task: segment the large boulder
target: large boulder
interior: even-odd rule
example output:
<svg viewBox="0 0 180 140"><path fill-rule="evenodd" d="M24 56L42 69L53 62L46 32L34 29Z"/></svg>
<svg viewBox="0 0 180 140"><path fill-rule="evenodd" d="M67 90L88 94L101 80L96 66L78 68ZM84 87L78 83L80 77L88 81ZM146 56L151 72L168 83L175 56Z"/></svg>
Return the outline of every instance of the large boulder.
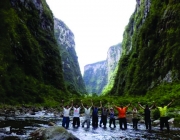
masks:
<svg viewBox="0 0 180 140"><path fill-rule="evenodd" d="M31 135L33 139L37 139L50 140L81 140L79 139L75 136L67 131L65 128L58 126L50 126L52 127L44 128L45 127L39 128L30 134Z"/></svg>

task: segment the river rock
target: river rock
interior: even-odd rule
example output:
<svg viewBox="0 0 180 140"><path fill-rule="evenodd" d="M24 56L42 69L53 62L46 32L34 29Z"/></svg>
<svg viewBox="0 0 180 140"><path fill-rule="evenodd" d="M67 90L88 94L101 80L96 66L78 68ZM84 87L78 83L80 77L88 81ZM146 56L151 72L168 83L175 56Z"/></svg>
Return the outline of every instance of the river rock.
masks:
<svg viewBox="0 0 180 140"><path fill-rule="evenodd" d="M160 120L157 120L153 121L153 124L159 124L160 122Z"/></svg>
<svg viewBox="0 0 180 140"><path fill-rule="evenodd" d="M79 139L71 133L70 133L64 128L60 126L50 126L52 127L44 128L39 128L30 134L34 139L52 140L69 140L67 139L72 140L81 140Z"/></svg>
<svg viewBox="0 0 180 140"><path fill-rule="evenodd" d="M174 122L174 118L172 118L168 120L169 123L173 123Z"/></svg>
<svg viewBox="0 0 180 140"><path fill-rule="evenodd" d="M49 122L48 125L50 126L54 126L57 125L53 122Z"/></svg>
<svg viewBox="0 0 180 140"><path fill-rule="evenodd" d="M160 122L160 120L157 120L153 121L153 124L159 124ZM172 118L168 120L169 123L173 123L174 122L174 118Z"/></svg>

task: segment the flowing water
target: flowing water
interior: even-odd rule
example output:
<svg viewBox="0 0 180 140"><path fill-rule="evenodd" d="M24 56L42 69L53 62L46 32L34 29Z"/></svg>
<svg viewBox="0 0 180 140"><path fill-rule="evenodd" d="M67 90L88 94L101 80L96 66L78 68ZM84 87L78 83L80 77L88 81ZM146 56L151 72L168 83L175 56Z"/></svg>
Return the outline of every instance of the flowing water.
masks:
<svg viewBox="0 0 180 140"><path fill-rule="evenodd" d="M134 140L180 140L180 127L178 126L171 125L171 130L168 134L165 127L165 131L160 131L158 126L153 126L151 132L148 132L145 128L144 124L143 123L139 123L138 128L138 130L134 130L132 127L132 122L128 123L128 129L126 130L120 130L119 127L118 121L116 121L116 128L114 129L108 127L105 129L101 127L94 129L91 127L87 129L86 126L83 128L81 127L77 128L73 128L72 125L72 121L70 121L70 126L68 130L70 132L80 139L81 140ZM37 128L42 127L49 127L49 122L54 122L56 125L61 126L62 124L62 118L58 116L56 116L52 113L45 113L45 111L39 111L34 115L26 114L21 116L11 117L5 117L1 116L0 119L0 140L31 140L30 133L36 130ZM81 118L82 122L83 118Z"/></svg>

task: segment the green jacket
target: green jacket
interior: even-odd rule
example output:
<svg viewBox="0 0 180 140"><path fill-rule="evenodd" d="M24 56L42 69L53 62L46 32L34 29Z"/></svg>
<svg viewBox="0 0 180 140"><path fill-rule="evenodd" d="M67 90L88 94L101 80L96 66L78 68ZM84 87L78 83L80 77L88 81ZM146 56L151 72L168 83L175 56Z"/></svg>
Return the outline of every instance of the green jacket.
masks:
<svg viewBox="0 0 180 140"><path fill-rule="evenodd" d="M160 117L166 117L167 115L167 106L163 106L165 107L158 107L158 108L160 112Z"/></svg>

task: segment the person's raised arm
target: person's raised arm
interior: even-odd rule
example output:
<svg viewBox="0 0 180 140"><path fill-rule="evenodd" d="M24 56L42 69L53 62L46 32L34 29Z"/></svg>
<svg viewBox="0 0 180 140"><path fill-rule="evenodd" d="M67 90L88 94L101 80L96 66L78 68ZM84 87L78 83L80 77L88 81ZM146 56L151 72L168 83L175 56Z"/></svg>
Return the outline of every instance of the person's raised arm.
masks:
<svg viewBox="0 0 180 140"><path fill-rule="evenodd" d="M62 106L64 109L64 100L62 100Z"/></svg>
<svg viewBox="0 0 180 140"><path fill-rule="evenodd" d="M90 108L94 107L93 106L92 100L91 99L91 104Z"/></svg>
<svg viewBox="0 0 180 140"><path fill-rule="evenodd" d="M82 102L82 101L81 99L81 104L83 108L85 108Z"/></svg>
<svg viewBox="0 0 180 140"><path fill-rule="evenodd" d="M110 113L110 105L108 101L108 109Z"/></svg>
<svg viewBox="0 0 180 140"><path fill-rule="evenodd" d="M166 106L168 107L173 103L174 99L172 99L172 101Z"/></svg>
<svg viewBox="0 0 180 140"><path fill-rule="evenodd" d="M98 108L102 108L102 102L100 100L100 107Z"/></svg>
<svg viewBox="0 0 180 140"><path fill-rule="evenodd" d="M153 100L153 105L149 108L150 110L154 107L156 107L155 102Z"/></svg>
<svg viewBox="0 0 180 140"><path fill-rule="evenodd" d="M126 107L128 107L132 104L130 102Z"/></svg>
<svg viewBox="0 0 180 140"><path fill-rule="evenodd" d="M73 106L73 99L71 102L71 109Z"/></svg>
<svg viewBox="0 0 180 140"><path fill-rule="evenodd" d="M92 108L94 105L92 101L92 98L91 100Z"/></svg>
<svg viewBox="0 0 180 140"><path fill-rule="evenodd" d="M112 101L113 106L114 106L117 110L118 106L116 106Z"/></svg>
<svg viewBox="0 0 180 140"><path fill-rule="evenodd" d="M140 103L139 101L138 104L142 109L145 109Z"/></svg>

